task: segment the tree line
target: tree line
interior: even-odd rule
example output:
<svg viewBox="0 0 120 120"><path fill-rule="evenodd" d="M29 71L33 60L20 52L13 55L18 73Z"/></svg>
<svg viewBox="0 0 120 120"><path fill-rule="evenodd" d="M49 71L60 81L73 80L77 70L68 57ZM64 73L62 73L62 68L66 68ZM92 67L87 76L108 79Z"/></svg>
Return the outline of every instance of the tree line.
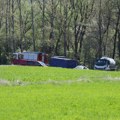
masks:
<svg viewBox="0 0 120 120"><path fill-rule="evenodd" d="M10 57L11 53L15 52L32 51L39 51L48 53L50 56L54 55L58 55L65 56L76 59L82 64L86 64L91 67L97 58L104 56L111 57L119 61L120 57L120 0L4 0L0 0L0 64L6 63L10 61Z"/></svg>

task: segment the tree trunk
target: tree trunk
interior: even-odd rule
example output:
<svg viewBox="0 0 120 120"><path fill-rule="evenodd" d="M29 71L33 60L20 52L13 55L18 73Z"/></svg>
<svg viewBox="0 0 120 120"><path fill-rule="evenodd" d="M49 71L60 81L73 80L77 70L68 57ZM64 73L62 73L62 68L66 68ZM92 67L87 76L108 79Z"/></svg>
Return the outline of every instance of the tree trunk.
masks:
<svg viewBox="0 0 120 120"><path fill-rule="evenodd" d="M50 39L52 43L54 39L54 29L53 31L54 27L54 4L53 0L51 0L52 6L51 21L50 24L51 22L51 26Z"/></svg>
<svg viewBox="0 0 120 120"><path fill-rule="evenodd" d="M11 47L12 49L11 42L12 44L11 37L11 0L8 0L8 15L9 13L8 18L8 36L9 46L9 50L11 53Z"/></svg>
<svg viewBox="0 0 120 120"><path fill-rule="evenodd" d="M99 40L98 45L99 43L98 52L98 57L101 58L102 56L102 16L101 7L102 5L101 0L100 0L99 7L99 21L98 25L99 29Z"/></svg>
<svg viewBox="0 0 120 120"><path fill-rule="evenodd" d="M120 59L120 30L119 28L118 37L118 51L119 61Z"/></svg>
<svg viewBox="0 0 120 120"><path fill-rule="evenodd" d="M33 50L34 52L36 48L35 47L35 37L34 24L34 15L33 4L33 0L31 0L31 12L32 24L32 36L33 46Z"/></svg>
<svg viewBox="0 0 120 120"><path fill-rule="evenodd" d="M113 46L114 46L113 51L113 56L111 57L115 58L116 50L117 40L118 30L120 19L120 8L118 13L116 25L114 37L114 41Z"/></svg>
<svg viewBox="0 0 120 120"><path fill-rule="evenodd" d="M68 55L66 53L66 52L67 48L66 50L67 46L67 30L66 32L67 26L67 2L65 6L64 4L64 56Z"/></svg>
<svg viewBox="0 0 120 120"><path fill-rule="evenodd" d="M78 17L74 18L74 31L75 43L74 41L75 49L74 47L75 51L75 56L74 54L75 58L75 59L79 59L78 50L78 45L79 41L78 40L80 32L81 25L79 25L77 26L76 20L77 22L77 18Z"/></svg>
<svg viewBox="0 0 120 120"><path fill-rule="evenodd" d="M8 41L9 43L8 38L8 0L6 0L6 52L9 52L9 47L8 49L9 46Z"/></svg>
<svg viewBox="0 0 120 120"><path fill-rule="evenodd" d="M22 35L22 30L23 32L22 28L23 30L22 25L22 15L21 4L21 0L18 0L19 13L19 17L20 29L20 42L19 40L20 48L21 52L23 52L23 46Z"/></svg>
<svg viewBox="0 0 120 120"><path fill-rule="evenodd" d="M80 59L81 57L82 49L84 36L85 34L86 28L87 27L83 25L82 28L81 32L80 33L80 40L79 53Z"/></svg>
<svg viewBox="0 0 120 120"><path fill-rule="evenodd" d="M45 27L44 29L45 25L45 21L44 23L45 19L45 0L43 0L43 4L42 13L42 43L44 43L45 39Z"/></svg>
<svg viewBox="0 0 120 120"><path fill-rule="evenodd" d="M59 36L56 43L55 50L55 54L58 55L59 55L59 51L58 53L59 48L58 50L60 39L61 41L62 31L60 29L62 28L59 28Z"/></svg>
<svg viewBox="0 0 120 120"><path fill-rule="evenodd" d="M15 44L14 33L14 0L12 0L12 52L15 52L16 50Z"/></svg>
<svg viewBox="0 0 120 120"><path fill-rule="evenodd" d="M60 18L60 22L58 24L58 28L59 34L58 32L58 37L55 47L55 55L59 55L59 45L63 32L62 27L61 29L62 21L61 19L63 18ZM60 6L59 13L62 14L62 1L60 0Z"/></svg>

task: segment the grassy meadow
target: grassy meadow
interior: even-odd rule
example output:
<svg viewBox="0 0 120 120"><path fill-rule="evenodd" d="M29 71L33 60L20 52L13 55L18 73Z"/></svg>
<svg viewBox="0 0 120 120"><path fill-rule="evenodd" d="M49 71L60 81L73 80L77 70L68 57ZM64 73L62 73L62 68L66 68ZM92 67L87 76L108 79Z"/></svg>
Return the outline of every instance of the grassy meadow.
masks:
<svg viewBox="0 0 120 120"><path fill-rule="evenodd" d="M86 70L64 69L63 68L41 67L14 66L0 66L0 120L58 120L120 120L120 72L116 71L108 71Z"/></svg>

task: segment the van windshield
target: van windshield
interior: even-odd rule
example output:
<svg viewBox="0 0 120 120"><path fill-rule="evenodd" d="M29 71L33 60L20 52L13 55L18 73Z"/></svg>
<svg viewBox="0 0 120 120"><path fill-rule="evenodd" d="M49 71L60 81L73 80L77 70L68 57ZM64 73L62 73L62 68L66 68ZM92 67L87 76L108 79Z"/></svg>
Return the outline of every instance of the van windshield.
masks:
<svg viewBox="0 0 120 120"><path fill-rule="evenodd" d="M103 66L107 64L107 60L101 59L97 61L96 64L98 66Z"/></svg>

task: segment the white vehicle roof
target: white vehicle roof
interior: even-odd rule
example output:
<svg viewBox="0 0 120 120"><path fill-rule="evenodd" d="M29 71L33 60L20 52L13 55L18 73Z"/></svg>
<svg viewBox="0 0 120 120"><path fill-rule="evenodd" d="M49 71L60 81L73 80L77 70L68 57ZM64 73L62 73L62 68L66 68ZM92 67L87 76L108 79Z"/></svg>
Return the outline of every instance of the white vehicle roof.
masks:
<svg viewBox="0 0 120 120"><path fill-rule="evenodd" d="M115 60L112 58L107 57L103 57L100 59L104 59L109 61L111 65L112 64L116 64Z"/></svg>

